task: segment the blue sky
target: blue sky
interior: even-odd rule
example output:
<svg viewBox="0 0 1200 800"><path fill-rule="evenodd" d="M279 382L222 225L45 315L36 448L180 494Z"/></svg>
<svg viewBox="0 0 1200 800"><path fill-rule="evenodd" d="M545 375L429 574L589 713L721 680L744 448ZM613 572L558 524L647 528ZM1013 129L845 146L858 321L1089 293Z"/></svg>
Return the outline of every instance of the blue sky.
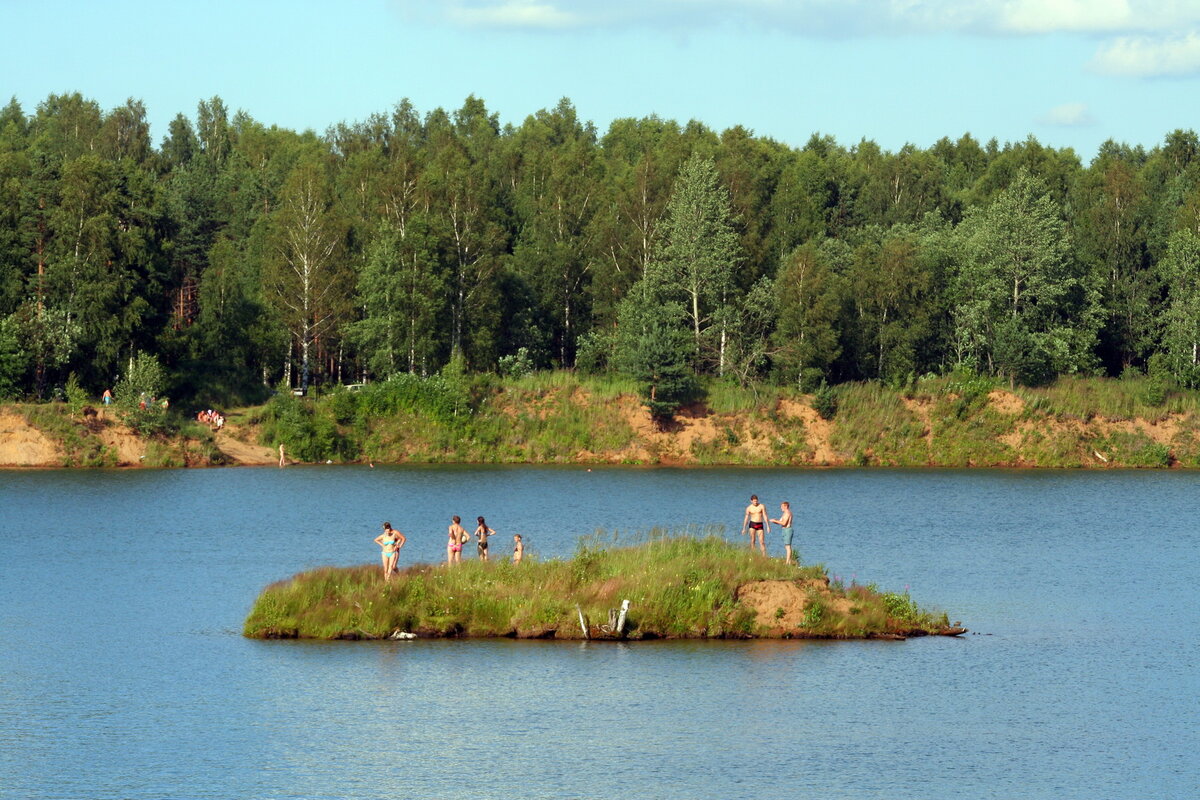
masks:
<svg viewBox="0 0 1200 800"><path fill-rule="evenodd" d="M1200 0L497 0L404 0L207 2L37 2L0 0L0 22L7 33L0 55L0 97L16 96L28 113L51 92L79 91L108 110L132 96L146 103L156 144L178 111L193 117L198 100L216 95L267 124L321 131L334 122L359 120L408 96L420 111L456 107L472 92L512 124L566 96L603 131L613 118L653 114L679 121L695 118L718 130L738 124L783 142L800 146L816 131L850 145L866 137L893 151L909 141L925 148L942 136L1018 141L1031 133L1047 144L1074 147L1086 162L1106 138L1152 147L1174 128L1200 128Z"/></svg>

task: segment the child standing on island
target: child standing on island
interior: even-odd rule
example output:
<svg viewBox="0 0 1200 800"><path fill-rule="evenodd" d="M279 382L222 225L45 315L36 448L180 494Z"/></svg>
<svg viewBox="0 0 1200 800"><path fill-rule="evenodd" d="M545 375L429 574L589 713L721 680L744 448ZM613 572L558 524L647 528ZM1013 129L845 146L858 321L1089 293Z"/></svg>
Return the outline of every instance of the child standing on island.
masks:
<svg viewBox="0 0 1200 800"><path fill-rule="evenodd" d="M512 560L513 564L518 564L521 562L523 555L523 544L521 534L514 534L514 548Z"/></svg>
<svg viewBox="0 0 1200 800"><path fill-rule="evenodd" d="M789 502L784 501L780 503L781 511L780 519L770 519L770 523L775 523L780 526L785 550L785 563L791 564L794 563L793 556L792 539L793 539L792 516Z"/></svg>

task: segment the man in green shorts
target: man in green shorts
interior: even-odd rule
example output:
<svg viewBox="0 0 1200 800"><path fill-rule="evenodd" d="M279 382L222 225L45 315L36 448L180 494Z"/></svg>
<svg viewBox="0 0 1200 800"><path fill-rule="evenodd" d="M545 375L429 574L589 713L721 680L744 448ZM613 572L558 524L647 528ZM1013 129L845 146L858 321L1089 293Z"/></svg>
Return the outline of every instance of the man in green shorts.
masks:
<svg viewBox="0 0 1200 800"><path fill-rule="evenodd" d="M789 502L785 501L780 503L781 511L781 516L777 519L770 519L770 522L780 525L785 551L785 563L789 564L794 563L792 543L793 536L792 519L792 514Z"/></svg>

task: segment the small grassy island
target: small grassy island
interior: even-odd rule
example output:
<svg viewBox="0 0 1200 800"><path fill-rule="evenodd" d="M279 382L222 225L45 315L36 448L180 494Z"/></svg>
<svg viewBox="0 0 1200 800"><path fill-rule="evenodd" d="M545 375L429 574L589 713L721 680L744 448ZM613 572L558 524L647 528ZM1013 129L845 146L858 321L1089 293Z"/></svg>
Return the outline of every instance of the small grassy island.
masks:
<svg viewBox="0 0 1200 800"><path fill-rule="evenodd" d="M637 546L604 548L582 543L571 560L467 562L454 566L413 565L385 583L377 566L319 568L265 588L245 622L244 635L256 638L367 639L423 637L500 637L579 639L740 638L902 638L927 635L958 635L966 630L948 625L948 616L920 610L907 594L880 592L874 586L833 583L822 566L795 566L762 556L714 536L701 539L681 536L653 539ZM617 631L622 600L631 601L623 629Z"/></svg>

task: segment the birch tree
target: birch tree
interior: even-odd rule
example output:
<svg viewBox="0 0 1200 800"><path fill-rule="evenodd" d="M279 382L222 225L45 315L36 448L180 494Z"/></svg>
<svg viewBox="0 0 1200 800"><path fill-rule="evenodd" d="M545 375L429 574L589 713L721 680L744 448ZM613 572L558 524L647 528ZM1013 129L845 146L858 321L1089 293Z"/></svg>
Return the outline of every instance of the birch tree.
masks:
<svg viewBox="0 0 1200 800"><path fill-rule="evenodd" d="M304 154L292 169L283 186L278 205L271 217L273 251L267 263L267 280L282 317L300 354L301 370L301 388L306 391L310 381L313 345L322 337L332 332L347 312L351 293L351 277L343 258L343 226L332 212L332 198L329 176L320 154Z"/></svg>
<svg viewBox="0 0 1200 800"><path fill-rule="evenodd" d="M1185 384L1194 387L1200 384L1200 238L1192 230L1181 230L1173 234L1169 242L1167 255L1158 266L1168 288L1168 305L1164 320L1163 342L1174 374Z"/></svg>

